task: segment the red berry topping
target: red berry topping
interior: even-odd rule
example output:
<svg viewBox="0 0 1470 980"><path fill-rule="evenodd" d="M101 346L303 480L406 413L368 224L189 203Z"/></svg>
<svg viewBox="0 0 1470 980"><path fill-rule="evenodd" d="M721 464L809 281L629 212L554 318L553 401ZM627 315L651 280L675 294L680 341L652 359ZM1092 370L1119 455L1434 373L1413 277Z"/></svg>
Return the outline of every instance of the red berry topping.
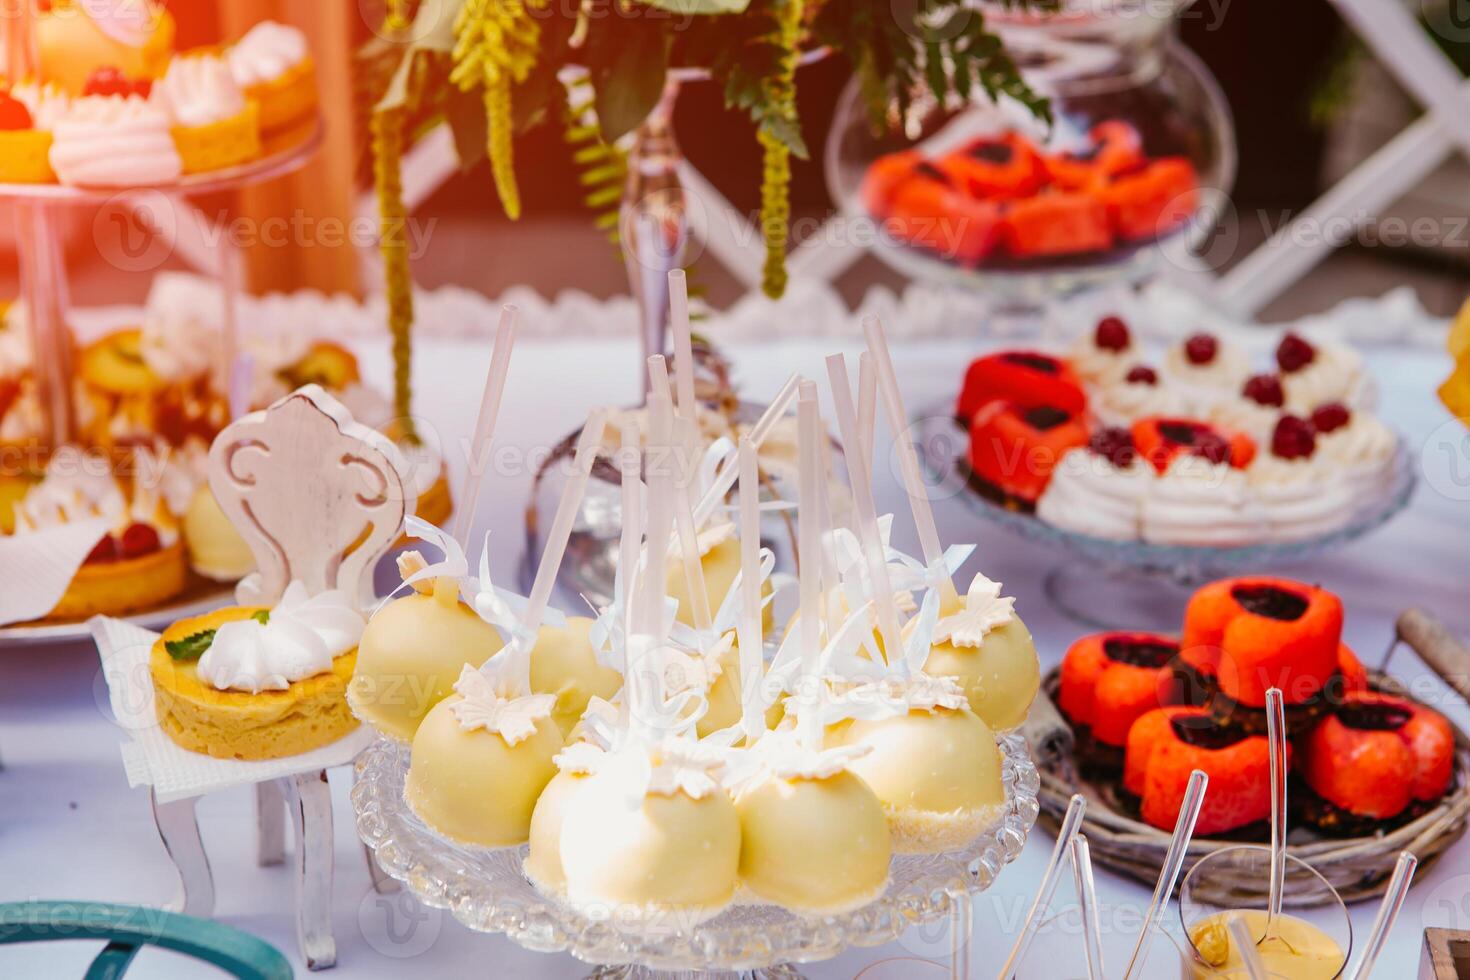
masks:
<svg viewBox="0 0 1470 980"><path fill-rule="evenodd" d="M113 537L109 535L103 537L92 550L86 558L84 563L105 563L115 561L119 556L117 544Z"/></svg>
<svg viewBox="0 0 1470 980"><path fill-rule="evenodd" d="M121 537L121 551L124 558L135 558L158 551L161 547L161 542L157 531L149 525L135 522L127 527Z"/></svg>
<svg viewBox="0 0 1470 980"><path fill-rule="evenodd" d="M1158 384L1158 373L1152 368L1145 365L1139 365L1130 369L1125 377L1125 381L1130 384L1141 384L1153 386Z"/></svg>
<svg viewBox="0 0 1470 980"><path fill-rule="evenodd" d="M1184 347L1185 354L1190 363L1196 365L1205 365L1214 361L1218 352L1218 342L1212 335L1200 333L1192 336L1186 340Z"/></svg>
<svg viewBox="0 0 1470 980"><path fill-rule="evenodd" d="M1349 424L1351 417L1351 412L1346 406L1340 403L1330 403L1318 407L1312 414L1311 419L1312 426L1319 434L1332 432Z"/></svg>
<svg viewBox="0 0 1470 980"><path fill-rule="evenodd" d="M1123 428L1103 428L1094 434L1089 443L1089 449L1094 453L1107 459L1114 465L1120 468L1128 468L1137 457L1137 449L1131 432Z"/></svg>
<svg viewBox="0 0 1470 980"><path fill-rule="evenodd" d="M1283 389L1278 377L1273 374L1259 374L1248 379L1243 388L1243 396L1248 399L1260 405L1272 407L1280 407L1284 405L1285 398Z"/></svg>
<svg viewBox="0 0 1470 980"><path fill-rule="evenodd" d="M1116 316L1108 316L1101 320L1096 327L1094 338L1096 346L1101 349L1113 351L1121 351L1127 349L1131 343L1131 337L1129 329L1123 320Z"/></svg>
<svg viewBox="0 0 1470 980"><path fill-rule="evenodd" d="M1282 371L1290 373L1300 370L1311 363L1315 359L1316 350L1311 344L1296 334L1287 333L1276 350L1276 359Z"/></svg>
<svg viewBox="0 0 1470 980"><path fill-rule="evenodd" d="M1273 455L1285 459L1309 458L1315 451L1315 433L1310 422L1297 416L1286 415L1279 420L1273 433L1271 446Z"/></svg>
<svg viewBox="0 0 1470 980"><path fill-rule="evenodd" d="M129 80L119 68L112 66L104 66L95 69L85 82L82 95L87 96L126 96L137 95L147 99L151 92L151 79Z"/></svg>
<svg viewBox="0 0 1470 980"><path fill-rule="evenodd" d="M29 111L24 103L14 98L9 93L0 93L0 131L8 131L27 130L33 128L33 121Z"/></svg>
<svg viewBox="0 0 1470 980"><path fill-rule="evenodd" d="M1212 464L1223 465L1230 465L1232 461L1232 449L1228 440L1218 433L1207 429L1198 433L1195 438L1193 449L1194 454L1205 459Z"/></svg>

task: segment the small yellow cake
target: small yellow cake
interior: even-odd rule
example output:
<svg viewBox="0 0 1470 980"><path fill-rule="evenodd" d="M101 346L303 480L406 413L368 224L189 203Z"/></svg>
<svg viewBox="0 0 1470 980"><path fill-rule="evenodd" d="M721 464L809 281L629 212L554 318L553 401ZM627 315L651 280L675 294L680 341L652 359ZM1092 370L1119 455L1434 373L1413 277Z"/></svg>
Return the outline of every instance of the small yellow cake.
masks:
<svg viewBox="0 0 1470 980"><path fill-rule="evenodd" d="M552 695L557 699L552 716L564 736L569 734L580 719L592 697L610 700L622 686L623 678L619 672L598 663L589 636L595 621L585 617L568 617L566 626L561 628L544 626L538 630L536 642L531 652L530 681L532 692Z"/></svg>
<svg viewBox="0 0 1470 980"><path fill-rule="evenodd" d="M55 183L57 179L48 159L53 135L48 131L29 129L25 130L0 131L0 183L19 183L32 184Z"/></svg>
<svg viewBox="0 0 1470 980"><path fill-rule="evenodd" d="M263 131L272 132L285 128L315 114L318 103L314 61L309 54L302 62L289 68L277 78L244 89L246 96L260 103L260 126Z"/></svg>
<svg viewBox="0 0 1470 980"><path fill-rule="evenodd" d="M227 582L239 581L255 568L255 559L243 537L224 513L207 483L197 489L182 520L183 537L187 544L190 565L195 572L214 581Z"/></svg>
<svg viewBox="0 0 1470 980"><path fill-rule="evenodd" d="M219 758L247 760L271 759L299 754L335 742L359 725L346 705L345 692L356 661L356 649L333 658L331 671L291 683L286 690L264 690L257 693L217 689L200 679L196 660L179 660L170 655L166 645L236 621L248 619L263 611L257 608L232 607L173 623L154 644L150 657L150 673L154 684L160 728L174 741L186 749Z"/></svg>
<svg viewBox="0 0 1470 980"><path fill-rule="evenodd" d="M158 606L183 591L187 580L183 542L175 541L172 545L139 557L83 564L58 603L44 621L81 621L96 615L119 616Z"/></svg>
<svg viewBox="0 0 1470 980"><path fill-rule="evenodd" d="M195 126L174 126L170 131L180 157L185 175L218 170L244 164L259 158L263 152L260 137L259 108L257 103L247 100L245 109L236 115L207 124Z"/></svg>
<svg viewBox="0 0 1470 980"><path fill-rule="evenodd" d="M1007 731L1019 727L1025 720L1041 682L1039 662L1031 635L1020 618L1013 616L1010 621L986 634L978 647L949 642L934 644L923 669L928 675L952 677L963 687L972 711L994 730Z"/></svg>
<svg viewBox="0 0 1470 980"><path fill-rule="evenodd" d="M547 785L536 802L529 829L529 851L523 866L524 873L539 890L553 897L563 897L566 887L566 879L561 860L560 847L562 827L574 799L589 778L587 774L562 769Z"/></svg>

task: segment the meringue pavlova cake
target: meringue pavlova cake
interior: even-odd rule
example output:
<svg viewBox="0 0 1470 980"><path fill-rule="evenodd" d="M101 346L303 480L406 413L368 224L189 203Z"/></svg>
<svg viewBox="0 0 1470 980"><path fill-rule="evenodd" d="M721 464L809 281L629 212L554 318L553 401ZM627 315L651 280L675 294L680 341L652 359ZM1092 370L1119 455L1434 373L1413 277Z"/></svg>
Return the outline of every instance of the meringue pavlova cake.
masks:
<svg viewBox="0 0 1470 980"><path fill-rule="evenodd" d="M300 582L292 582L275 608L231 607L173 623L154 644L149 660L160 727L177 745L221 759L260 760L291 756L330 744L353 730L357 725L344 697L366 620L345 592L333 589L311 597Z"/></svg>

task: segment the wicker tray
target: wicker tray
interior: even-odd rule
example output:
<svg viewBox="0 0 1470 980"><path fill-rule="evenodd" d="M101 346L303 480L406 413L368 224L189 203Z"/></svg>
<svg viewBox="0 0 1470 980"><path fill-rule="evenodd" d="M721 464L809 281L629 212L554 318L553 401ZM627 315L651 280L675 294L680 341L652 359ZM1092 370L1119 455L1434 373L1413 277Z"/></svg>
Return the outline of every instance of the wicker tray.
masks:
<svg viewBox="0 0 1470 980"><path fill-rule="evenodd" d="M1050 673L1025 727L1040 774L1038 825L1055 834L1072 794L1080 792L1089 799L1083 827L1096 862L1148 884L1156 882L1170 835L1130 817L1119 805L1115 787L1081 778L1075 765L1073 731L1052 702L1058 671ZM1336 888L1344 902L1362 901L1383 894L1400 851L1411 850L1426 867L1464 835L1470 813L1470 736L1454 725L1456 741L1455 769L1450 792L1429 812L1386 833L1360 838L1328 838L1304 827L1293 828L1288 843L1289 853L1311 865ZM1470 700L1470 651L1429 614L1413 609L1398 619L1396 642L1407 644L1460 695ZM1225 906L1264 897L1265 881L1256 876L1238 880L1222 874L1201 897ZM1304 879L1299 883L1288 881L1287 903L1296 906L1323 905L1330 897ZM1239 842L1221 838L1192 841L1185 864L1186 871L1206 855ZM1374 688L1417 702L1407 689L1387 675L1374 673L1369 680Z"/></svg>

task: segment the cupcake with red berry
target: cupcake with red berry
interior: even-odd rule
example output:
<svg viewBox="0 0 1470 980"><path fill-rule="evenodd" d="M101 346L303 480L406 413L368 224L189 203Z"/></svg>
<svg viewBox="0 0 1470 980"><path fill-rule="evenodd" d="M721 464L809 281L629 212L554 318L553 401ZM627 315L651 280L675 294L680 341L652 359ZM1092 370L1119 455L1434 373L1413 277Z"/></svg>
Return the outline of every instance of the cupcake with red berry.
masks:
<svg viewBox="0 0 1470 980"><path fill-rule="evenodd" d="M164 76L154 87L156 100L168 110L173 123L172 134L186 174L217 170L246 163L262 155L258 104L246 100L224 60L211 53L175 57Z"/></svg>
<svg viewBox="0 0 1470 980"><path fill-rule="evenodd" d="M67 99L56 89L25 82L0 93L0 183L53 183L57 179L49 160L49 152L53 140L52 129L56 122L66 111Z"/></svg>
<svg viewBox="0 0 1470 980"><path fill-rule="evenodd" d="M1123 319L1115 315L1109 315L1100 319L1093 330L1079 338L1068 351L1068 359L1073 370L1085 382L1094 386L1107 386L1119 381L1137 363L1138 355L1130 329Z"/></svg>
<svg viewBox="0 0 1470 980"><path fill-rule="evenodd" d="M1423 814L1441 799L1453 784L1454 733L1446 718L1412 701L1377 692L1348 693L1340 704L1313 729L1302 745L1302 774L1310 792L1302 805L1303 819L1324 833L1341 836L1372 836Z"/></svg>
<svg viewBox="0 0 1470 980"><path fill-rule="evenodd" d="M1131 433L1125 428L1106 428L1094 433L1086 447L1071 449L1062 456L1037 504L1037 514L1040 519L1054 526L1090 536L1114 540L1134 540L1139 537L1142 500L1154 478L1153 471L1138 453Z"/></svg>
<svg viewBox="0 0 1470 980"><path fill-rule="evenodd" d="M1206 413L1209 421L1247 434L1259 444L1267 443L1284 410L1285 394L1279 376L1273 373L1262 373L1249 377L1242 387L1238 398L1222 398L1210 405Z"/></svg>
<svg viewBox="0 0 1470 980"><path fill-rule="evenodd" d="M1398 438L1391 429L1371 414L1352 410L1342 403L1334 402L1317 407L1310 416L1320 454L1337 465L1351 492L1358 500L1368 500L1384 492L1392 481L1398 448Z"/></svg>
<svg viewBox="0 0 1470 980"><path fill-rule="evenodd" d="M1171 416L1185 414L1188 406L1185 398L1179 389L1164 382L1155 368L1143 364L1135 364L1117 382L1095 390L1091 403L1093 413L1102 424L1116 426L1130 426L1140 419L1152 416Z"/></svg>
<svg viewBox="0 0 1470 980"><path fill-rule="evenodd" d="M1181 387L1204 404L1239 390L1250 372L1248 360L1242 352L1233 345L1211 333L1198 332L1170 348L1166 355L1162 373L1172 383Z"/></svg>
<svg viewBox="0 0 1470 980"><path fill-rule="evenodd" d="M1306 416L1320 406L1331 403L1358 404L1364 400L1367 384L1361 355L1350 348L1339 344L1314 342L1296 333L1287 333L1276 348L1275 356L1280 372L1288 410Z"/></svg>
<svg viewBox="0 0 1470 980"><path fill-rule="evenodd" d="M1353 497L1340 469L1318 451L1316 434L1311 422L1295 415L1283 415L1278 422L1265 451L1256 458L1248 470L1249 483L1266 515L1269 535L1278 540L1295 540L1317 536L1342 526L1353 513Z"/></svg>
<svg viewBox="0 0 1470 980"><path fill-rule="evenodd" d="M55 124L49 160L61 183L92 187L125 187L175 182L182 173L183 165L170 131L171 121L167 111L149 100L151 81L129 80L114 70L100 69L88 81L83 97L74 101L64 116Z"/></svg>

